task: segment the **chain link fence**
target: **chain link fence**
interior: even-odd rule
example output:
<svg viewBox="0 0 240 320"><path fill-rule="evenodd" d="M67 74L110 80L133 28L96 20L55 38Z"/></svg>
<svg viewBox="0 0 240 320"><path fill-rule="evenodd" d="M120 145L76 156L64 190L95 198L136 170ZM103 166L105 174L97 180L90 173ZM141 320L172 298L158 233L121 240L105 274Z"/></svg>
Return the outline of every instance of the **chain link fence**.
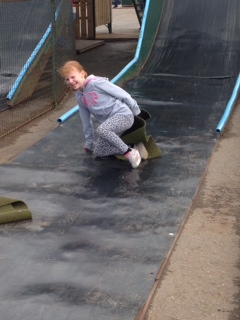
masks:
<svg viewBox="0 0 240 320"><path fill-rule="evenodd" d="M28 122L58 105L66 90L63 80L58 73L58 69L65 61L73 58L75 53L75 39L72 6L72 0L24 0L13 1L9 0L0 3L0 27L1 31L0 38L0 138L4 136Z"/></svg>

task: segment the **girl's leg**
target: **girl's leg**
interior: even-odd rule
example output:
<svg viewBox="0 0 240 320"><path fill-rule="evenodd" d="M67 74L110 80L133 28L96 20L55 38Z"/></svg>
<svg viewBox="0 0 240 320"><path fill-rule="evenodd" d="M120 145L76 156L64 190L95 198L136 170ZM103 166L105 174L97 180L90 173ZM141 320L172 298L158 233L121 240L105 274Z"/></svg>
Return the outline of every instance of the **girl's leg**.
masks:
<svg viewBox="0 0 240 320"><path fill-rule="evenodd" d="M123 154L128 150L128 146L124 143L120 137L120 135L132 126L134 121L134 115L124 115L116 114L101 124L97 129L98 138L96 143L95 152L96 156L101 157L112 155Z"/></svg>

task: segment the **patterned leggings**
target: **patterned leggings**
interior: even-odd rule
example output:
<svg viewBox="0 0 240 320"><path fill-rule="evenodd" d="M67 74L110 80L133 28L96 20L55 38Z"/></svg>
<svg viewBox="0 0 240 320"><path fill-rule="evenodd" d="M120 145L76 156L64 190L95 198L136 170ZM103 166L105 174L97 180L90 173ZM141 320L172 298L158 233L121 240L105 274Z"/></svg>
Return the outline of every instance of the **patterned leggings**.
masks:
<svg viewBox="0 0 240 320"><path fill-rule="evenodd" d="M95 155L98 157L102 157L111 155L124 154L128 150L128 146L124 143L120 137L120 135L132 126L134 122L134 115L126 115L116 114L102 123L97 129L98 138L96 143L95 150Z"/></svg>

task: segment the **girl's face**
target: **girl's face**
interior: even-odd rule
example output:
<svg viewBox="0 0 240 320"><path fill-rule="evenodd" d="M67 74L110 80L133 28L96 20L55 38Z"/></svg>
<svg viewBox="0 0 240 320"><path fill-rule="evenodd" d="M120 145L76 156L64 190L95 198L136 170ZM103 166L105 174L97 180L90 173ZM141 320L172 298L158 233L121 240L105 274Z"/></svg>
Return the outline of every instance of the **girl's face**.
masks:
<svg viewBox="0 0 240 320"><path fill-rule="evenodd" d="M80 73L77 69L73 69L73 70L69 72L67 76L65 78L66 83L74 90L80 90L82 91L84 87L85 81L85 71L82 70Z"/></svg>

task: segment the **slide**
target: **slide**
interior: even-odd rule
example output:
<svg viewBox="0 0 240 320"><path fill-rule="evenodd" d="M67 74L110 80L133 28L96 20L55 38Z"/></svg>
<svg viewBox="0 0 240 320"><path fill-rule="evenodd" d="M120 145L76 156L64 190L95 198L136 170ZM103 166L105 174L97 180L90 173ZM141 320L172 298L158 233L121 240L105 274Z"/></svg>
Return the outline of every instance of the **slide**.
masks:
<svg viewBox="0 0 240 320"><path fill-rule="evenodd" d="M112 81L123 85L152 116L147 122L147 129L163 152L163 157L143 161L137 170L132 170L127 162L115 158L97 159L81 150L85 142L78 115L70 117L40 141L8 164L0 167L1 183L0 194L26 202L32 213L32 220L13 227L7 226L0 233L1 249L0 277L1 315L3 319L26 320L39 319L50 320L55 319L64 320L89 319L108 320L137 319L150 294L160 270L166 260L185 221L217 141L216 127L223 114L236 86L240 61L238 37L240 8L239 0L157 0L146 1L141 34L135 59Z"/></svg>
<svg viewBox="0 0 240 320"><path fill-rule="evenodd" d="M215 130L221 133L225 124L218 125L229 102L233 105L238 94L240 61L239 48L239 2L235 0L227 2L223 0L214 0L210 3L206 0L201 0L196 2L188 0L177 1L173 0L156 2L152 1L148 2L147 9L148 13L146 18L144 32L137 62L122 76L122 81L129 76L134 78L123 85L131 94L135 96L142 105L153 106L161 108L162 119L161 124L162 130L169 132L169 126L171 122L171 129L179 132L182 127L195 127L198 133L202 130ZM153 22L159 21L157 32L153 32ZM155 14L162 10L160 22ZM148 39L151 34L153 39Z"/></svg>

